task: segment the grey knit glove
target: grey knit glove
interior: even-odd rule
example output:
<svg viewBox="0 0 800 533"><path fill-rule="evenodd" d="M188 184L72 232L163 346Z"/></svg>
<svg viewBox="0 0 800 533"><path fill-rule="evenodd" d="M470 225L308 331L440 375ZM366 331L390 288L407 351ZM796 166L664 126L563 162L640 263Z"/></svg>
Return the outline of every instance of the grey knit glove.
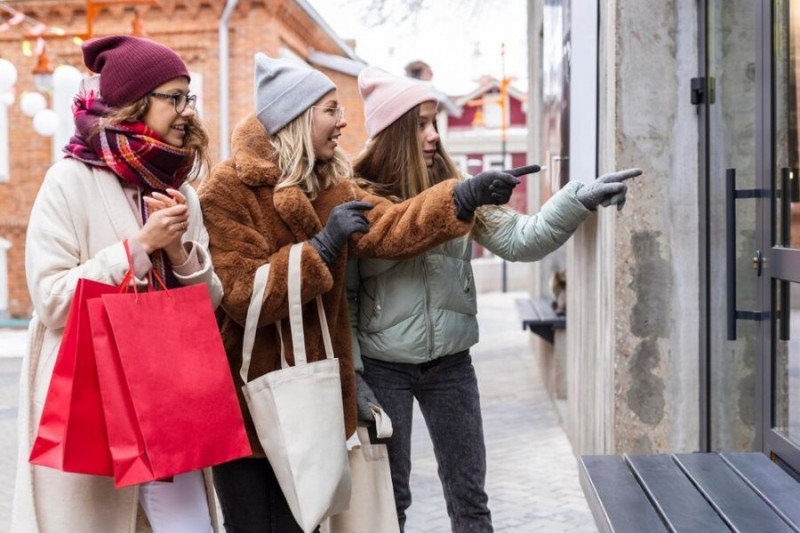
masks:
<svg viewBox="0 0 800 533"><path fill-rule="evenodd" d="M457 210L457 217L462 220L470 220L474 215L475 209L483 205L500 205L508 202L514 189L520 182L518 177L527 174L538 172L540 168L537 164L503 171L488 171L480 173L471 178L458 183L454 190L453 195Z"/></svg>
<svg viewBox="0 0 800 533"><path fill-rule="evenodd" d="M382 408L378 402L371 388L365 381L360 373L356 373L356 393L358 416L358 421L361 426L370 425L375 423L375 418L369 404Z"/></svg>
<svg viewBox="0 0 800 533"><path fill-rule="evenodd" d="M372 209L375 204L359 201L350 201L334 207L323 230L313 237L309 242L318 252L327 265L333 263L351 234L355 232L367 233L369 229L369 223L363 211Z"/></svg>
<svg viewBox="0 0 800 533"><path fill-rule="evenodd" d="M588 210L595 211L599 204L606 207L616 203L618 211L622 209L626 201L627 186L622 182L642 174L642 170L637 168L633 168L602 175L593 182L584 186L577 191L576 197Z"/></svg>

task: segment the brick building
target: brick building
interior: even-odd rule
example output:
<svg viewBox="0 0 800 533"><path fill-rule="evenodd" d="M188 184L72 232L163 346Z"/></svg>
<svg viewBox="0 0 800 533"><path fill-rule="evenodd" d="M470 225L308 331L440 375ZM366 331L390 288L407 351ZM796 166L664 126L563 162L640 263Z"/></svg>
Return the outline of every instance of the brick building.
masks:
<svg viewBox="0 0 800 533"><path fill-rule="evenodd" d="M503 110L500 104L500 82L492 77L483 77L469 93L459 96L450 96L451 106L444 106L442 112L446 120L439 119L440 129L446 148L460 168L473 175L486 170L511 168L525 165L527 161L527 139L528 135L526 93L512 86L508 87L506 98L506 151L504 160L501 143L501 114ZM522 213L527 213L526 189L528 179L523 179L522 183L518 186L509 204L513 208ZM455 105L455 112L450 108Z"/></svg>
<svg viewBox="0 0 800 533"><path fill-rule="evenodd" d="M226 33L220 31L226 5L224 0L159 0L152 5L138 5L140 20L148 36L173 48L183 57L192 73L192 90L199 95L198 107L210 133L213 160L218 161L227 154L220 141L223 136L228 144L224 121L220 121L221 99L220 43L223 36L228 35L228 133L247 114L253 111L253 54L258 50L274 57L290 57L309 63L327 74L338 86L340 99L350 121L343 134L341 145L350 155L358 151L366 139L363 123L363 108L358 96L356 76L364 64L355 54L351 45L338 37L306 0L240 0L229 16ZM24 31L30 31L30 24L20 24L0 33L0 57L10 61L17 67L16 102L7 108L0 103L0 146L0 155L7 153L6 173L0 171L0 317L28 317L31 311L24 273L24 242L30 209L43 177L60 147L58 137L44 137L34 131L31 119L21 112L19 102L24 91L36 91L32 72L36 57L25 56ZM4 4L52 27L62 28L68 35L85 33L87 3L83 0L8 1ZM102 9L94 21L94 36L131 32L134 15L131 9L120 5ZM80 47L69 38L47 38L47 52L53 65L68 64L83 70ZM9 16L0 10L0 25Z"/></svg>

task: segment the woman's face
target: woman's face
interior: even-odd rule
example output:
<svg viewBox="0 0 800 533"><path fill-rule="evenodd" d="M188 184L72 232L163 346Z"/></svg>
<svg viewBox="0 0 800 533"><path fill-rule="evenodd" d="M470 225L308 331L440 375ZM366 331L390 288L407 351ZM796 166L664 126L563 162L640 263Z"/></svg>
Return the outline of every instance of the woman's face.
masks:
<svg viewBox="0 0 800 533"><path fill-rule="evenodd" d="M146 125L160 135L164 142L176 147L183 147L187 125L195 113L193 101L187 103L185 108L179 114L176 110L176 99L181 105L187 102L177 99L180 95L189 96L189 81L182 76L171 80L154 89L150 94L150 104L143 121ZM162 95L173 95L177 98L170 98ZM157 93L163 96L156 96L151 93Z"/></svg>
<svg viewBox="0 0 800 533"><path fill-rule="evenodd" d="M434 101L426 101L421 104L419 110L419 127L421 147L423 154L425 163L427 167L432 167L436 150L440 137L437 130L436 117L438 104Z"/></svg>
<svg viewBox="0 0 800 533"><path fill-rule="evenodd" d="M339 105L337 91L334 89L318 100L312 107L312 142L315 158L323 161L327 161L333 158L341 131L347 124L344 115L344 109Z"/></svg>

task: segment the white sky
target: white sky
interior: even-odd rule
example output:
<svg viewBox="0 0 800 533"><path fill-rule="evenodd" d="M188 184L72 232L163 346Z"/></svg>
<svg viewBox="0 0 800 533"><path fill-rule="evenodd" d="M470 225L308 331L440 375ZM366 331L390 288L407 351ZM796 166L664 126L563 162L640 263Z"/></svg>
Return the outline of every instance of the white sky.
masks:
<svg viewBox="0 0 800 533"><path fill-rule="evenodd" d="M371 0L309 0L313 6L342 39L356 39L356 52L363 60L397 74L402 74L407 63L419 59L431 65L434 75L433 82L441 90L452 95L464 94L475 88L475 81L483 75L492 75L500 79L502 74L501 43L506 45L506 74L517 78L512 84L524 91L527 87L527 20L526 0L424 0L424 7L415 20L401 21L403 0L385 0L391 14L388 23L372 27L363 17Z"/></svg>

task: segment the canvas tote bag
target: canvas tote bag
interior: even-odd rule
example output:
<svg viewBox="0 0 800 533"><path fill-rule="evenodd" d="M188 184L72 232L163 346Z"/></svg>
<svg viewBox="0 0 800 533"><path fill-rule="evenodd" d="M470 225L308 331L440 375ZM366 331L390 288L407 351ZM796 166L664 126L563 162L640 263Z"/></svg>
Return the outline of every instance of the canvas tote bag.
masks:
<svg viewBox="0 0 800 533"><path fill-rule="evenodd" d="M316 303L327 359L307 363L300 293L301 276L300 265L302 246L301 242L290 249L288 273L289 318L293 344L295 366L289 366L286 360L284 343L281 337L281 369L266 374L248 382L248 374L256 329L268 277L269 264L262 265L256 272L253 293L247 315L243 343L241 375L244 382L243 393L253 420L259 439L295 519L305 533L313 531L327 516L339 513L348 507L350 492L350 479L347 457L339 363L334 354L321 298L317 296ZM276 324L280 335L281 321Z"/></svg>
<svg viewBox="0 0 800 533"><path fill-rule="evenodd" d="M390 471L388 451L386 444L371 444L367 428L358 426L357 433L359 443L348 452L348 457L352 482L352 491L348 510L328 518L321 527L321 533L400 533ZM390 419L380 407L370 404L376 423L376 437L387 438L392 436L392 427Z"/></svg>

